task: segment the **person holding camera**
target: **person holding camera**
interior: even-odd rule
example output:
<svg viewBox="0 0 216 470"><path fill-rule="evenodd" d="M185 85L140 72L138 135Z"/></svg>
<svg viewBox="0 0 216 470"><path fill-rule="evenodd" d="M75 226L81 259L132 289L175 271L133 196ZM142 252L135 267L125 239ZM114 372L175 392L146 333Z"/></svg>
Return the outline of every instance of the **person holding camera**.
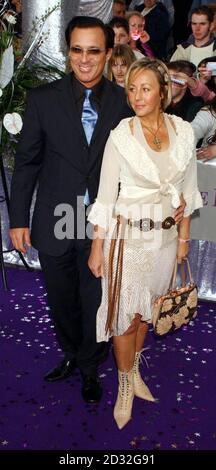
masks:
<svg viewBox="0 0 216 470"><path fill-rule="evenodd" d="M139 12L135 11L129 11L131 12L127 13L126 18L128 20L129 26L130 40L129 44L132 50L135 51L140 51L143 55L151 57L155 57L149 43L150 39L150 38L149 34L145 31L145 18Z"/></svg>
<svg viewBox="0 0 216 470"><path fill-rule="evenodd" d="M189 122L191 122L194 118L203 105L204 101L201 97L192 95L188 82L189 78L193 77L193 74L196 69L193 63L183 60L178 60L180 61L171 62L167 64L171 79L172 99L166 111L170 114L174 114Z"/></svg>

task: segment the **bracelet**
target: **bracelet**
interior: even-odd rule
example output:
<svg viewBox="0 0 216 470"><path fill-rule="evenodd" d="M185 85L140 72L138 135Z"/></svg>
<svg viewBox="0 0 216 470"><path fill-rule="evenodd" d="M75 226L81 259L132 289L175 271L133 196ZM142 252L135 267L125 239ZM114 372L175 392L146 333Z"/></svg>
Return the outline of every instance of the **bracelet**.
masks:
<svg viewBox="0 0 216 470"><path fill-rule="evenodd" d="M186 243L190 241L190 239L186 239L178 238L178 241L182 243Z"/></svg>

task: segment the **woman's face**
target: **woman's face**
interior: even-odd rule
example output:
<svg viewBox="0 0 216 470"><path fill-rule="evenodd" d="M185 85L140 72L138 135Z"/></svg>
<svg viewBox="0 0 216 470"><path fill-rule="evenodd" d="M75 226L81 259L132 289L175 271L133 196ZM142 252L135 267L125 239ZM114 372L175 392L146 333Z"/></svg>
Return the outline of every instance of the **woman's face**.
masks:
<svg viewBox="0 0 216 470"><path fill-rule="evenodd" d="M145 22L144 17L143 19L136 15L134 15L130 17L129 22L129 26L130 36L135 40L139 39L139 38L141 34L144 30L144 26Z"/></svg>
<svg viewBox="0 0 216 470"><path fill-rule="evenodd" d="M149 117L160 111L161 107L161 99L162 95L160 89L160 85L157 76L153 71L148 69L144 69L144 70L132 72L129 82L128 87L128 98L131 106L138 117Z"/></svg>
<svg viewBox="0 0 216 470"><path fill-rule="evenodd" d="M123 57L117 57L119 58L115 58L113 63L111 67L112 71L112 73L117 84L124 86L125 77L127 72L128 67Z"/></svg>

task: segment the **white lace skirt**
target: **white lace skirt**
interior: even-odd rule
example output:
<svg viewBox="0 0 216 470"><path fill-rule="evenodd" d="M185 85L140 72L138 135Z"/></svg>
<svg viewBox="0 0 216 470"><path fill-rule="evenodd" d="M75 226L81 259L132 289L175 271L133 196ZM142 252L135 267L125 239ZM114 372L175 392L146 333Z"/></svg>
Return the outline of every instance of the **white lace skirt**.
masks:
<svg viewBox="0 0 216 470"><path fill-rule="evenodd" d="M166 245L156 249L144 249L144 243L140 240L124 240L124 246L122 276L119 307L119 315L114 317L112 335L122 335L129 327L137 312L140 314L143 321L151 323L152 319L152 305L156 297L165 293L169 287L175 261L177 248L177 238L176 238ZM106 239L104 245L105 271L105 275L102 281L102 301L97 313L97 342L105 341L109 340L110 334L106 334L105 330L108 311L108 268L110 239ZM117 260L117 245L116 247L114 261L114 272Z"/></svg>

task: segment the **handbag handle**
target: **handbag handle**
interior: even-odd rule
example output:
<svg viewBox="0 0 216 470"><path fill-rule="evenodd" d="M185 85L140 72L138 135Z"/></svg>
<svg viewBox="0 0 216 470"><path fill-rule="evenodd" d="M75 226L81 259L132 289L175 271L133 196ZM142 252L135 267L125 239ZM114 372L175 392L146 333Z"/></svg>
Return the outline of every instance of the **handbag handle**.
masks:
<svg viewBox="0 0 216 470"><path fill-rule="evenodd" d="M177 259L176 259L174 267L173 273L170 284L172 290L174 290L176 286L176 279L178 266ZM182 286L185 286L186 277L185 268L185 263L181 263L181 276ZM187 269L188 271L190 284L193 284L193 280L190 266L189 261L187 257L186 258L185 256L184 261L186 261Z"/></svg>

